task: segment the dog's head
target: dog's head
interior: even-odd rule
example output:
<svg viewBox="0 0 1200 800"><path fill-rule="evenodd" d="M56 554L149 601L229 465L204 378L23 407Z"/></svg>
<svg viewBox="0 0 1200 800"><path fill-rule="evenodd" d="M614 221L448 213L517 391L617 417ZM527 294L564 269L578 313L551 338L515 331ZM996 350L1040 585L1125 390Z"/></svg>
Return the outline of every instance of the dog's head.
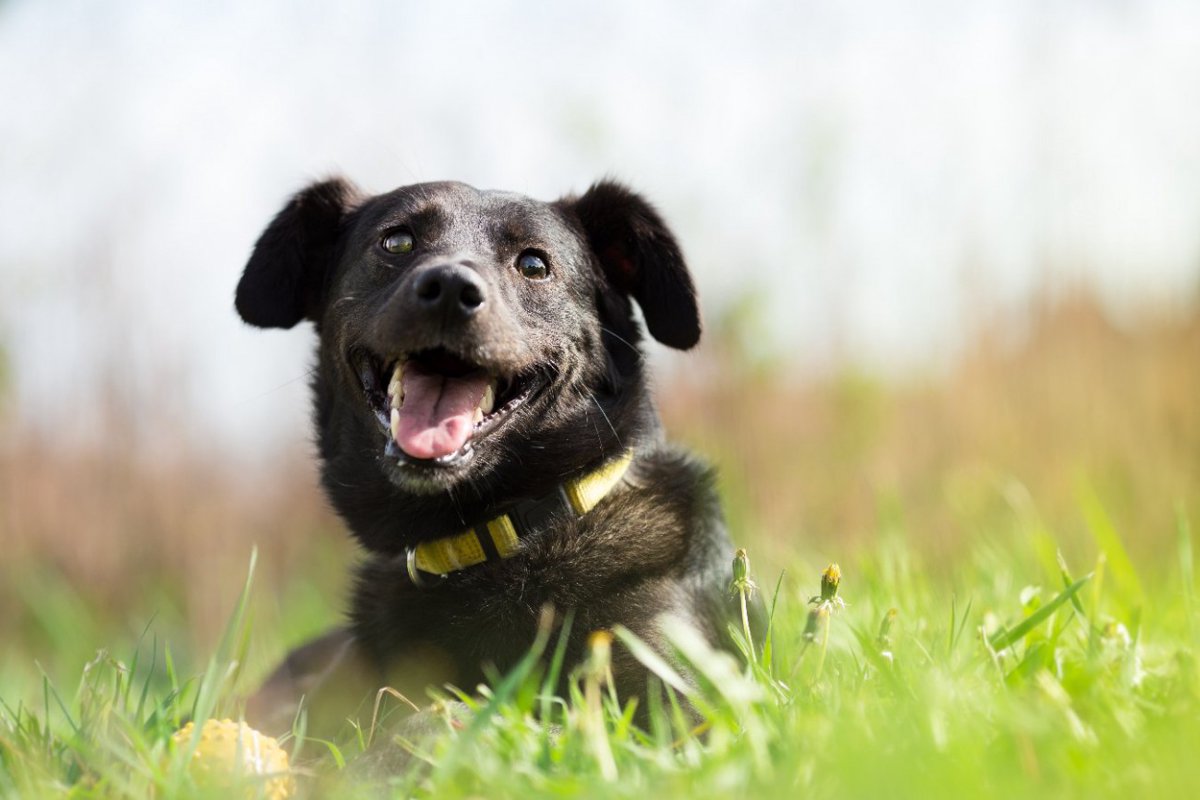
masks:
<svg viewBox="0 0 1200 800"><path fill-rule="evenodd" d="M688 349L699 340L700 320L693 285L676 241L654 209L642 197L613 182L600 182L581 195L544 203L511 193L481 191L459 183L423 183L369 198L338 178L310 186L292 198L260 237L237 288L236 307L243 319L260 327L290 327L307 318L320 334L320 356L315 378L318 429L328 490L344 515L355 504L388 496L458 495L496 502L501 494L536 487L636 443L654 424L642 380L639 333L630 301L637 301L651 336L674 348Z"/></svg>

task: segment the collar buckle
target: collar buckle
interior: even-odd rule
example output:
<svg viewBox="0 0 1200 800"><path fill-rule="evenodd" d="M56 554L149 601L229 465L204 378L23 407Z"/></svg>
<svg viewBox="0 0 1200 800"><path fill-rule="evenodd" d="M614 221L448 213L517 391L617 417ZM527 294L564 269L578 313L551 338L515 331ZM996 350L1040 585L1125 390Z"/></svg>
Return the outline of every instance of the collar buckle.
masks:
<svg viewBox="0 0 1200 800"><path fill-rule="evenodd" d="M416 561L416 548L411 546L406 549L406 567L408 576L415 587L420 588L429 588L434 585L443 581L447 578L447 574L426 573L417 566ZM430 583L424 576L430 576L437 579L435 583Z"/></svg>

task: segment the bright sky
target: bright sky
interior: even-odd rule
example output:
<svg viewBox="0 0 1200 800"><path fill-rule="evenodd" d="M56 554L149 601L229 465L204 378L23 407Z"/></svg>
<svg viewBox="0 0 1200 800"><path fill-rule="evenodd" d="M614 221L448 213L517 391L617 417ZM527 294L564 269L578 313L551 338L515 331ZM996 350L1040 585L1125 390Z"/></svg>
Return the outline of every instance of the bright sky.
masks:
<svg viewBox="0 0 1200 800"><path fill-rule="evenodd" d="M1200 275L1200 6L1193 2L1094 0L740 3L613 1L600 3L261 2L9 2L0 5L0 337L14 372L20 413L71 437L96 424L88 400L105 395L171 408L197 441L257 444L304 440L310 332L260 333L243 327L231 310L232 291L250 246L288 194L312 178L340 171L373 191L419 180L451 178L549 199L613 174L651 196L677 228L712 318L742 292L761 293L771 344L811 368L851 359L875 366L936 363L954 352L983 301L1017 308L1030 294L1087 277L1116 303L1196 296Z"/></svg>

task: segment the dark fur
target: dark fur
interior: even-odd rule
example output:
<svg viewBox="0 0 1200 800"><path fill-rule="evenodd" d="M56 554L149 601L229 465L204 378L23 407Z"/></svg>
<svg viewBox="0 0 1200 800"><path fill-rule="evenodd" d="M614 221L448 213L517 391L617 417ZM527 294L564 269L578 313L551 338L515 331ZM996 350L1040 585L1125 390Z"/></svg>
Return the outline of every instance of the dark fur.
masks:
<svg viewBox="0 0 1200 800"><path fill-rule="evenodd" d="M339 673L342 663L353 663L361 686L401 685L420 694L421 684L451 682L468 689L483 678L483 664L508 668L530 647L543 605L574 615L567 656L580 659L587 632L622 624L665 651L655 620L666 611L691 620L715 645L725 641L731 555L709 469L666 444L647 388L632 301L637 301L652 336L681 350L698 342L700 321L693 285L676 240L654 209L638 195L613 182L599 182L582 196L546 203L451 183L418 185L367 198L342 180L330 180L300 192L271 223L255 247L237 291L237 310L249 324L287 328L307 318L320 334L314 377L315 416L325 492L366 552L352 603L350 635L337 633L292 655L251 706L251 712L280 723L289 701L321 684L354 683ZM382 455L387 436L371 412L356 368L364 352L381 357L441 346L498 374L543 375L545 387L477 445L467 464L450 468L398 464ZM568 519L524 541L518 556L457 572L435 587L418 589L406 577L402 555L407 547L491 519L517 501L545 494L565 479L584 473L631 446L637 456L628 481L581 519ZM487 301L480 313L463 320L432 315L413 303L414 283L422 272L450 264L479 277ZM645 689L646 674L620 647L613 654L618 689L634 695ZM550 279L530 282L513 267L518 255L532 248L550 264ZM378 246L382 237L399 226L412 231L418 245L411 255L391 255Z"/></svg>

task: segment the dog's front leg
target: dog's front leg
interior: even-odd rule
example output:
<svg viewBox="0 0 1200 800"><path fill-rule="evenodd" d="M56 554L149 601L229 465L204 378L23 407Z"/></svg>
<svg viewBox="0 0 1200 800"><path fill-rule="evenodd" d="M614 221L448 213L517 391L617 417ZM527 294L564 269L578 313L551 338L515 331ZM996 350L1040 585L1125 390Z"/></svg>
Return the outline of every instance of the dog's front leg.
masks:
<svg viewBox="0 0 1200 800"><path fill-rule="evenodd" d="M252 725L271 734L280 734L290 730L302 705L308 712L307 732L324 737L336 732L346 719L361 711L364 704L383 683L382 675L346 628L337 628L293 650L246 703L246 719Z"/></svg>

